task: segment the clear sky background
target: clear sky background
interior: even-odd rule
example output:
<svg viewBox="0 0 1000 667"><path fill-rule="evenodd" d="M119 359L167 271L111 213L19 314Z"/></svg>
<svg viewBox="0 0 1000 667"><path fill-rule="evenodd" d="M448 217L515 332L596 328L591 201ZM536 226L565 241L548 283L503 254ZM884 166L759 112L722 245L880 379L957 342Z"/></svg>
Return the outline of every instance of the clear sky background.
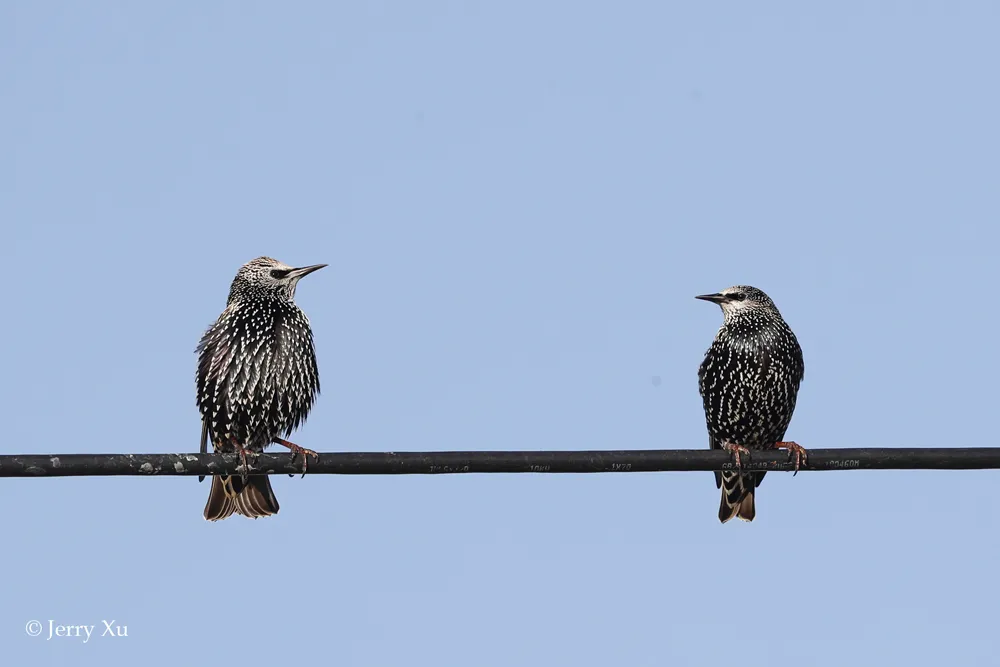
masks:
<svg viewBox="0 0 1000 667"><path fill-rule="evenodd" d="M989 2L716 2L233 2L8 2L0 5L4 154L0 204L6 271L2 405L7 453L192 452L198 449L194 346L221 309L239 265L264 253L294 265L329 263L297 290L315 332L324 391L296 442L320 451L707 448L695 370L721 322L720 310L692 296L745 282L772 295L805 349L806 374L789 437L808 447L995 446L1000 153L1000 8ZM997 472L862 472L770 474L759 490L756 522L718 524L719 493L710 473L273 478L282 511L276 518L208 523L201 516L210 486L190 477L3 480L0 486L4 538L0 639L6 665L123 665L238 664L440 665L692 665L997 664L998 573ZM128 638L31 638L26 622L128 625Z"/></svg>

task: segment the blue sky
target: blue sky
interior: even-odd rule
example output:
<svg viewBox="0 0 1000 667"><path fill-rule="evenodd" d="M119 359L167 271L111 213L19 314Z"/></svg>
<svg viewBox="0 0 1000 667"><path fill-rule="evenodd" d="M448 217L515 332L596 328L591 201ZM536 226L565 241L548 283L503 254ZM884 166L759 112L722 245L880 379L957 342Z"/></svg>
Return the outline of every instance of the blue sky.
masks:
<svg viewBox="0 0 1000 667"><path fill-rule="evenodd" d="M316 334L323 392L296 441L319 451L707 447L695 370L721 321L719 309L691 297L740 282L771 294L803 344L807 370L789 437L808 447L989 446L1000 371L995 332L1000 160L997 6L991 3L594 2L9 3L0 7L5 155L0 205L7 272L3 405L8 453L178 452L198 449L194 346L222 308L236 268L262 253L295 265L329 263L297 290ZM997 579L996 472L858 472L770 474L759 490L755 523L717 523L718 492L709 473L273 478L282 511L276 518L206 523L201 515L209 487L191 478L16 479L0 483L6 540L0 638L9 664L215 664L247 651L245 664L466 665L842 665L850 661L916 665L995 664ZM128 638L31 638L23 630L28 622L128 625Z"/></svg>

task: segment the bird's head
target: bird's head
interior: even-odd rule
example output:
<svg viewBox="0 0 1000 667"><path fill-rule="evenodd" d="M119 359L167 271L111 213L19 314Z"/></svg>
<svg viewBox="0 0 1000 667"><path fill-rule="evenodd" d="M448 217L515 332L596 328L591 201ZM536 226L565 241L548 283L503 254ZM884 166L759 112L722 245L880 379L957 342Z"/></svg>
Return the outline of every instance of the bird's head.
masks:
<svg viewBox="0 0 1000 667"><path fill-rule="evenodd" d="M231 287L229 302L246 298L271 298L289 301L294 299L296 287L301 278L328 265L320 264L297 268L286 265L270 257L258 257L245 264L239 269Z"/></svg>
<svg viewBox="0 0 1000 667"><path fill-rule="evenodd" d="M762 291L752 286L738 285L723 290L717 293L696 296L695 298L716 303L721 307L726 323L735 317L746 314L771 314L780 318L780 314L772 300Z"/></svg>

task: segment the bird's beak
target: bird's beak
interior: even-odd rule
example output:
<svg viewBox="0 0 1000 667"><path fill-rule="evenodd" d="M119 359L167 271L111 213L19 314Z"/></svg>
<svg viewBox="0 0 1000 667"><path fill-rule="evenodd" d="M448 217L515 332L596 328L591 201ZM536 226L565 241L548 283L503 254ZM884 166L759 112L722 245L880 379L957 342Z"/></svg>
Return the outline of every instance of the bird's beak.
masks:
<svg viewBox="0 0 1000 667"><path fill-rule="evenodd" d="M720 304L725 301L726 301L727 297L720 293L711 294L699 295L694 298L698 299L708 301L718 304Z"/></svg>
<svg viewBox="0 0 1000 667"><path fill-rule="evenodd" d="M288 275L288 278L295 278L297 279L305 276L313 272L328 266L327 264L318 264L300 268L296 268L291 270Z"/></svg>

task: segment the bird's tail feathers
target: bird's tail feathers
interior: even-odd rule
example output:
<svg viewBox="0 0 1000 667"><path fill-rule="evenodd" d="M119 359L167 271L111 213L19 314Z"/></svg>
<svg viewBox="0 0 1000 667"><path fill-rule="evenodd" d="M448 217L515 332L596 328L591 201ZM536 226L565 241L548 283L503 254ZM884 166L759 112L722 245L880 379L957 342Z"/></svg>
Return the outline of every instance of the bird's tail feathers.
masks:
<svg viewBox="0 0 1000 667"><path fill-rule="evenodd" d="M252 475L245 484L240 476L233 475L229 476L213 476L210 494L204 512L205 520L216 521L230 517L234 512L250 518L258 518L278 514L279 506L267 475Z"/></svg>
<svg viewBox="0 0 1000 667"><path fill-rule="evenodd" d="M735 517L748 522L753 520L755 516L755 478L753 474L749 474L729 471L723 471L721 475L722 479L722 487L719 515L720 522L725 523Z"/></svg>

